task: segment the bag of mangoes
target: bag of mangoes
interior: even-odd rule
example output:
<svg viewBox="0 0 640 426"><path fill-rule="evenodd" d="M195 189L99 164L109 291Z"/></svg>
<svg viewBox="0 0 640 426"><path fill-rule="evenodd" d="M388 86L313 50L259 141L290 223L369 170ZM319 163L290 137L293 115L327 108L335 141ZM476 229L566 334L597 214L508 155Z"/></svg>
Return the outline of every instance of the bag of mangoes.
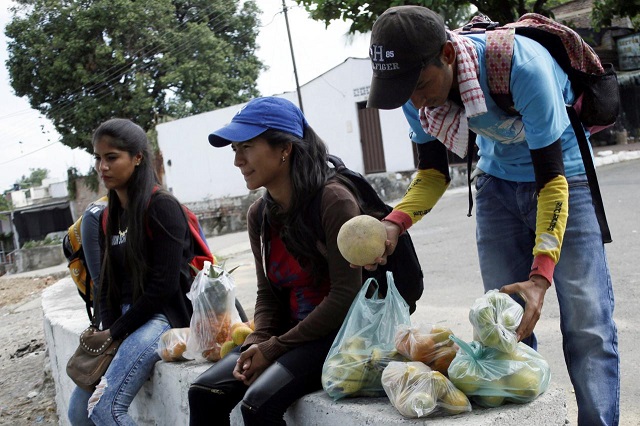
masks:
<svg viewBox="0 0 640 426"><path fill-rule="evenodd" d="M395 339L395 346L399 353L403 355L412 361L417 361L425 363L432 369L446 375L449 366L456 354L458 348L450 338L448 337L454 333L448 327L436 325L425 325L427 326L401 324L396 328Z"/></svg>
<svg viewBox="0 0 640 426"><path fill-rule="evenodd" d="M465 394L458 389L440 372L434 371L422 362L394 362L389 363L382 373L382 385L393 406L404 416L410 418L426 417L434 413L441 413L453 415L471 411L471 405Z"/></svg>
<svg viewBox="0 0 640 426"><path fill-rule="evenodd" d="M407 360L395 350L394 339L395 329L398 324L410 324L409 309L395 286L392 273L387 271L387 291L384 297L380 295L377 281L372 278L368 279L354 300L346 317L329 351L323 366L321 379L323 388L332 399L337 400L345 397L360 396L380 397L386 395L381 383L382 372L389 362L396 360Z"/></svg>
<svg viewBox="0 0 640 426"><path fill-rule="evenodd" d="M518 343L515 349L510 353L506 353L493 348L487 347L476 341L467 343L453 336L451 338L460 348L448 371L451 382L474 402L485 407L498 407L506 402L523 403L530 402L548 389L550 378L550 368L545 359L537 352L522 342Z"/></svg>
<svg viewBox="0 0 640 426"><path fill-rule="evenodd" d="M510 296L497 290L489 290L481 297L477 299L472 306L469 313L469 319L473 327L473 332L474 340L478 341L485 346L497 349L503 352L512 352L516 347L518 343L516 331L521 321L523 314L523 308Z"/></svg>

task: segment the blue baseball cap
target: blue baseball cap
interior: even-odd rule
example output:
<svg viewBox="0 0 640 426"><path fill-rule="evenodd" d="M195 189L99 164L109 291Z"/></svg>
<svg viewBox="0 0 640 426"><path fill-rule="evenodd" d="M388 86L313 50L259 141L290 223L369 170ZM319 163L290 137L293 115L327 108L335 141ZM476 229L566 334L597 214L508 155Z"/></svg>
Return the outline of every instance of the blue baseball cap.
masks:
<svg viewBox="0 0 640 426"><path fill-rule="evenodd" d="M258 136L268 129L272 129L287 132L302 138L304 134L304 129L308 124L301 110L294 104L286 99L275 97L263 97L253 99L238 111L229 124L215 131L208 136L209 143L215 147L224 147L233 142L243 142Z"/></svg>

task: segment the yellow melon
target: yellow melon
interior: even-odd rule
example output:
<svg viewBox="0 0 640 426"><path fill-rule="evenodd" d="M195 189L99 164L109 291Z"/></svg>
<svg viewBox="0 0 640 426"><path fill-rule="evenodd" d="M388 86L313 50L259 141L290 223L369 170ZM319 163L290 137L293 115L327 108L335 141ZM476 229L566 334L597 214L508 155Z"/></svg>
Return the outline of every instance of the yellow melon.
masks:
<svg viewBox="0 0 640 426"><path fill-rule="evenodd" d="M352 218L343 224L337 236L337 242L338 248L343 257L351 264L359 266L369 265L375 263L375 259L383 255L385 251L385 242L387 238L386 229L382 222L371 216L365 215L361 215Z"/></svg>

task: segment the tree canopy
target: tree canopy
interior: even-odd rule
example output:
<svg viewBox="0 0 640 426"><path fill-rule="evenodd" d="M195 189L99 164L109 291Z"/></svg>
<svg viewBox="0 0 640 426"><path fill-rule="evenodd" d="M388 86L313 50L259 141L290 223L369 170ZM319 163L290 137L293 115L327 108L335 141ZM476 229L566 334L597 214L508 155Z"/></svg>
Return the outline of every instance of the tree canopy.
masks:
<svg viewBox="0 0 640 426"><path fill-rule="evenodd" d="M627 16L631 18L635 30L640 30L640 0L602 0L594 2L593 15L594 26L600 28L610 26L614 17L619 16Z"/></svg>
<svg viewBox="0 0 640 426"><path fill-rule="evenodd" d="M71 147L82 147L92 153L91 134L101 122L114 117L129 118L148 131L164 116L182 117L240 103L258 95L256 81L263 66L255 54L259 10L254 1L226 0L95 0L73 1L47 0L18 0L12 20L6 27L9 58L6 62L12 86L17 96L26 96L32 106L50 119L61 136L61 142Z"/></svg>
<svg viewBox="0 0 640 426"><path fill-rule="evenodd" d="M15 182L21 187L19 188L23 189L41 186L44 179L48 177L49 173L49 169L39 168L30 168L30 175L28 176L23 175L20 179Z"/></svg>
<svg viewBox="0 0 640 426"><path fill-rule="evenodd" d="M451 28L456 28L465 21L468 16L460 16L460 11L469 11L471 6L475 6L477 10L489 16L492 20L504 23L513 21L519 16L527 12L535 12L548 15L548 3L557 0L539 0L535 1L515 0L396 0L392 1L366 0L295 0L299 4L304 5L312 18L323 22L328 25L333 19L349 20L353 22L350 28L350 33L370 31L375 19L389 7L403 5L418 5L427 7L440 13L445 19L446 24Z"/></svg>
<svg viewBox="0 0 640 426"><path fill-rule="evenodd" d="M566 2L561 0L395 0L391 1L369 0L294 0L299 4L304 6L312 18L324 22L326 26L333 20L351 20L350 33L360 32L365 33L370 31L377 17L389 7L403 5L418 5L427 7L441 14L450 28L457 28L469 18L470 5L474 7L480 12L488 16L493 20L503 24L514 21L523 14L533 12L547 16L551 16L551 8ZM597 27L610 25L612 16L637 16L640 11L640 0L604 0L594 2L594 22Z"/></svg>

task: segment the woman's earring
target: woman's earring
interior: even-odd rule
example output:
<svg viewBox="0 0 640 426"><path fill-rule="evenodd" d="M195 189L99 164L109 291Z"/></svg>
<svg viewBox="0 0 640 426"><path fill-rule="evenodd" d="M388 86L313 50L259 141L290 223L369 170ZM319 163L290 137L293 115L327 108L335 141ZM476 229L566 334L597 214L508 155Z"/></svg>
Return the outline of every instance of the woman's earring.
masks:
<svg viewBox="0 0 640 426"><path fill-rule="evenodd" d="M282 162L283 164L286 160L285 156L283 154L282 158Z"/></svg>

